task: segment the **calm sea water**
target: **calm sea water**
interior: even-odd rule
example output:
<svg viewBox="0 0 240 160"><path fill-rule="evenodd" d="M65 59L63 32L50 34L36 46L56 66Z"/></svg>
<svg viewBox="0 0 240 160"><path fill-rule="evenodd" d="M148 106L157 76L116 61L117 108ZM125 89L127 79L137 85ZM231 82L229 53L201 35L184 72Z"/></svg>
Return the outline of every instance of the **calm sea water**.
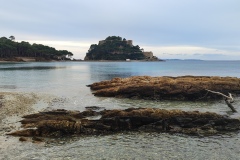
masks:
<svg viewBox="0 0 240 160"><path fill-rule="evenodd" d="M60 101L51 104L51 106L38 106L44 109L45 108L57 109L62 108L72 110L84 110L84 107L93 105L105 107L108 109L134 107L151 107L172 109L175 108L186 110L213 111L222 114L228 114L231 116L240 117L240 116L231 114L223 101L213 102L176 102L166 101L160 102L152 101L106 98L94 97L87 85L98 81L109 80L115 77L125 77L142 75L153 76L181 76L185 75L206 76L227 76L240 77L240 61L167 61L165 62L55 62L45 63L41 62L29 63L0 63L0 91L31 93L42 94L59 97ZM148 133L127 133L100 137L96 136L92 137L84 137L70 138L55 140L52 143L41 145L19 142L17 138L6 137L5 135L0 135L1 142L0 147L0 159L225 159L240 159L240 132L225 135L208 137L203 138L197 137L191 137L183 135L176 135ZM236 99L235 105L240 113L240 99Z"/></svg>

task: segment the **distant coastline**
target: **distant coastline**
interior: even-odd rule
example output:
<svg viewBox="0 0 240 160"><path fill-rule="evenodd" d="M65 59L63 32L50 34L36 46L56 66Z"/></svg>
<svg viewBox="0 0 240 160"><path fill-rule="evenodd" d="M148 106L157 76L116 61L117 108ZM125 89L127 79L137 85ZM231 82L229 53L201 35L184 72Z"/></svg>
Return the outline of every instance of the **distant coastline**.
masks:
<svg viewBox="0 0 240 160"><path fill-rule="evenodd" d="M15 62L51 62L66 61L72 61L70 60L61 60L47 59L40 57L12 57L10 58L0 58L0 63Z"/></svg>
<svg viewBox="0 0 240 160"><path fill-rule="evenodd" d="M147 62L145 61L151 62L162 61L166 61L162 59L122 59L116 60L112 59L114 60L108 59L101 59L99 60L82 60L85 61L106 61L106 62L110 61L119 62L117 61L122 62L126 62L124 61L129 62L135 62L142 61Z"/></svg>
<svg viewBox="0 0 240 160"><path fill-rule="evenodd" d="M66 60L61 60L47 59L36 57L14 57L10 58L0 58L0 63L15 62L66 62L64 61L71 62L162 62L166 61L161 59L155 60L132 60L128 61L124 60L83 60L79 59L75 60L77 59L69 60L70 59Z"/></svg>
<svg viewBox="0 0 240 160"><path fill-rule="evenodd" d="M44 59L37 57L13 57L11 58L0 58L0 63L12 63L23 62L21 63L28 62L129 62L159 62L178 61L240 61L240 60L210 60L192 59L160 59L152 61L150 60L132 60L128 61L124 60L84 60L80 59L64 60Z"/></svg>
<svg viewBox="0 0 240 160"><path fill-rule="evenodd" d="M166 61L202 61L204 60L198 59L163 59Z"/></svg>

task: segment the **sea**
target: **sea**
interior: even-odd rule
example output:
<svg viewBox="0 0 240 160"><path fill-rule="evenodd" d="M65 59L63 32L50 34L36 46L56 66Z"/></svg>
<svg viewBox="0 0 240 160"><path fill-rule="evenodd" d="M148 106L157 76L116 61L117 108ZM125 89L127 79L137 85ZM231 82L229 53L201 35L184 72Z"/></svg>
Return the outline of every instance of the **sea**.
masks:
<svg viewBox="0 0 240 160"><path fill-rule="evenodd" d="M19 93L33 93L37 95L44 95L47 97L54 97L51 103L46 103L40 102L32 107L36 112L39 111L58 109L77 110L82 111L88 106L95 106L104 107L107 109L125 109L131 107L144 107L170 109L179 109L189 111L214 112L236 118L240 118L239 113L232 114L225 104L224 100L203 102L203 101L188 102L176 101L162 101L140 100L100 97L95 97L87 85L97 82L111 79L117 77L123 78L133 76L184 76L188 75L199 76L218 76L225 77L227 76L240 78L240 61L213 61L191 60L167 60L156 62L67 62L48 62L0 63L0 92ZM86 160L114 160L112 159L140 160L150 159L163 160L240 160L240 131L224 134L204 137L202 136L191 136L180 134L156 133L128 132L102 136L85 136L58 138L52 139L47 143L20 142L18 137L14 137L3 134L0 134L0 159L43 160L63 160L68 159L73 160L77 160L81 159ZM234 104L235 108L240 112L240 98L236 97Z"/></svg>

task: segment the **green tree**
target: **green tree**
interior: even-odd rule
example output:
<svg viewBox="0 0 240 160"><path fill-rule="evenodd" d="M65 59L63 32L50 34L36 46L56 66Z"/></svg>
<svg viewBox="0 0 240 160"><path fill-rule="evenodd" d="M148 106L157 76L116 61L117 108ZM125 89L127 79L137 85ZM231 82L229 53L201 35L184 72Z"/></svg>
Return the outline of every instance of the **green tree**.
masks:
<svg viewBox="0 0 240 160"><path fill-rule="evenodd" d="M58 56L60 56L64 58L65 60L66 56L69 60L69 58L74 55L71 52L64 50L59 51L52 47L47 46L40 44L35 44L35 43L32 45L28 42L23 41L19 43L14 41L15 37L14 36L10 36L9 39L5 37L1 37L0 40L0 57L2 58L21 57L39 57L40 59L44 58L45 59L58 59Z"/></svg>
<svg viewBox="0 0 240 160"><path fill-rule="evenodd" d="M15 40L15 37L11 35L9 38L12 42L13 41Z"/></svg>

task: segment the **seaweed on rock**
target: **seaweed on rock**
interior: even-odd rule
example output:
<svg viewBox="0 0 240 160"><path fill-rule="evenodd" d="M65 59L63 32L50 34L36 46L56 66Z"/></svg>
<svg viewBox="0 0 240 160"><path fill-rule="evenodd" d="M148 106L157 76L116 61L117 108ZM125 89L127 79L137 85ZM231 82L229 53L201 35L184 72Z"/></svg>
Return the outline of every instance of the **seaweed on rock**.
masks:
<svg viewBox="0 0 240 160"><path fill-rule="evenodd" d="M227 94L229 92L235 94L235 95L240 93L240 78L230 77L219 77L195 76L191 76L169 77L161 77L139 76L133 76L135 77L123 78L114 78L111 80L98 82L88 85L91 89L95 96L106 97L135 98L140 99L163 100L188 100L219 99L223 96L206 91L211 90L222 93Z"/></svg>
<svg viewBox="0 0 240 160"><path fill-rule="evenodd" d="M227 132L238 131L240 128L240 119L234 119L214 113L207 112L203 113L196 111L189 112L178 110L170 110L151 108L130 108L123 110L108 110L94 111L88 108L88 110L81 112L77 111L57 110L46 112L42 112L25 116L21 122L24 129L10 133L8 135L31 137L55 137L73 135L97 135L112 134L124 131L134 131L157 132L180 133L194 135L210 135ZM89 117L101 115L101 118L94 120L88 119Z"/></svg>

